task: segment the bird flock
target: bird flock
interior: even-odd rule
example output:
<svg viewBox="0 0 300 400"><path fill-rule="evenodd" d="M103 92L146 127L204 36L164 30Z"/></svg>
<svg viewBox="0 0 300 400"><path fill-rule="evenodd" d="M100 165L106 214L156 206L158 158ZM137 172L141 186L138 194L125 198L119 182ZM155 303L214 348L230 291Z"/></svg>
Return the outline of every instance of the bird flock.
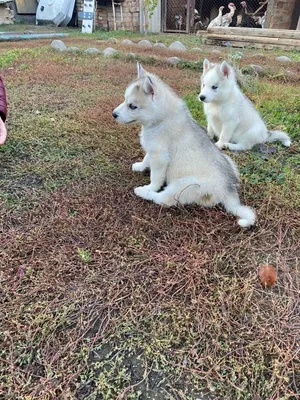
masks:
<svg viewBox="0 0 300 400"><path fill-rule="evenodd" d="M227 27L232 26L254 28L265 28L266 10L263 16L259 16L255 17L249 14L246 1L243 1L240 3L241 7L241 11L237 16L236 13L237 8L235 4L231 2L228 4L228 8L229 12L223 14L224 6L219 7L219 11L217 17L211 20L210 22L208 18L202 20L196 8L194 11L194 28L195 32L199 30L204 30L215 27ZM180 13L175 13L174 20L175 18L175 26L176 30L181 30L183 23L183 17Z"/></svg>

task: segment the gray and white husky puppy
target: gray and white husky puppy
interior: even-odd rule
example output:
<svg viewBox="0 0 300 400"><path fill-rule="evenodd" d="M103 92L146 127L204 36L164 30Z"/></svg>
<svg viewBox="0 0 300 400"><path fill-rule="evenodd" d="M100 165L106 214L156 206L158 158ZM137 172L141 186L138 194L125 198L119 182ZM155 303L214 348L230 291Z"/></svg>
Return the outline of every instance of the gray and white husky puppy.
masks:
<svg viewBox="0 0 300 400"><path fill-rule="evenodd" d="M255 223L255 213L251 208L241 204L238 191L239 183L239 174L233 161L226 155L221 153L208 137L206 130L195 122L184 102L165 84L156 76L147 72L138 63L138 78L127 87L125 94L125 101L113 111L113 116L117 122L125 124L137 123L142 125L140 137L142 146L146 154L142 162L134 163L132 167L133 171L143 171L150 167L150 184L135 188L135 194L144 199L152 201L159 205L172 206L179 204L185 205L195 203L209 208L221 203L227 211L238 217L238 224L242 227L249 227Z"/></svg>
<svg viewBox="0 0 300 400"><path fill-rule="evenodd" d="M216 136L218 140L215 145L220 149L225 148L232 150L242 150L251 149L254 145L265 142L272 142L278 140L282 142L284 146L290 146L291 142L290 138L285 132L279 131L269 131L260 115L248 98L243 94L237 84L233 68L225 61L220 64L212 64L206 58L203 63L203 73L201 79L201 91L199 95L199 100L203 102L205 112L208 126L208 135L212 139Z"/></svg>

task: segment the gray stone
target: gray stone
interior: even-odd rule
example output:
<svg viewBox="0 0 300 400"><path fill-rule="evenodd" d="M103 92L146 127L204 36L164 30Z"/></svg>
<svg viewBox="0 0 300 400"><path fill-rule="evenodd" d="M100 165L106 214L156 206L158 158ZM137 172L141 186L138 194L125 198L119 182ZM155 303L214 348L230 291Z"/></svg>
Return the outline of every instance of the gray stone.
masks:
<svg viewBox="0 0 300 400"><path fill-rule="evenodd" d="M117 39L113 38L110 38L106 41L111 44L116 44L118 42Z"/></svg>
<svg viewBox="0 0 300 400"><path fill-rule="evenodd" d="M176 41L172 43L169 47L169 49L177 51L185 51L187 50L185 46L179 41Z"/></svg>
<svg viewBox="0 0 300 400"><path fill-rule="evenodd" d="M65 51L67 50L67 46L65 44L62 40L53 40L51 44L51 46L53 49L63 52L61 51Z"/></svg>
<svg viewBox="0 0 300 400"><path fill-rule="evenodd" d="M180 62L180 58L176 57L171 57L167 59L168 62L172 64L178 64Z"/></svg>
<svg viewBox="0 0 300 400"><path fill-rule="evenodd" d="M116 49L109 47L107 48L104 50L103 49L102 55L106 57L111 56L119 53L118 52Z"/></svg>
<svg viewBox="0 0 300 400"><path fill-rule="evenodd" d="M264 70L263 67L259 66L261 65L251 64L250 66L253 70L253 72L259 75L263 75L264 74Z"/></svg>
<svg viewBox="0 0 300 400"><path fill-rule="evenodd" d="M150 41L146 40L140 40L142 41L138 42L138 46L151 47L152 47L152 45Z"/></svg>
<svg viewBox="0 0 300 400"><path fill-rule="evenodd" d="M125 39L123 40L122 40L121 44L126 45L132 45L133 43L131 40Z"/></svg>
<svg viewBox="0 0 300 400"><path fill-rule="evenodd" d="M298 81L298 79L299 79L297 74L292 71L291 71L287 69L286 71L285 69L285 76L289 78L289 79L294 81Z"/></svg>
<svg viewBox="0 0 300 400"><path fill-rule="evenodd" d="M129 53L129 56L134 57L135 57L135 53Z"/></svg>
<svg viewBox="0 0 300 400"><path fill-rule="evenodd" d="M252 56L254 57L259 58L265 58L266 56L262 53L256 53Z"/></svg>
<svg viewBox="0 0 300 400"><path fill-rule="evenodd" d="M80 49L77 47L72 47L72 46L68 48L67 51L69 52L76 53L80 52Z"/></svg>
<svg viewBox="0 0 300 400"><path fill-rule="evenodd" d="M157 42L159 43L156 43L155 42L154 47L163 48L167 48L167 46L163 43Z"/></svg>
<svg viewBox="0 0 300 400"><path fill-rule="evenodd" d="M85 53L88 54L98 54L101 52L96 48L89 48L87 49L86 49Z"/></svg>
<svg viewBox="0 0 300 400"><path fill-rule="evenodd" d="M202 52L202 49L198 47L195 47L191 49L191 51L196 52Z"/></svg>
<svg viewBox="0 0 300 400"><path fill-rule="evenodd" d="M221 51L219 50L214 50L216 49L212 50L212 54L217 55L222 55Z"/></svg>
<svg viewBox="0 0 300 400"><path fill-rule="evenodd" d="M276 58L277 61L282 62L291 62L291 59L289 57L285 56L280 56Z"/></svg>

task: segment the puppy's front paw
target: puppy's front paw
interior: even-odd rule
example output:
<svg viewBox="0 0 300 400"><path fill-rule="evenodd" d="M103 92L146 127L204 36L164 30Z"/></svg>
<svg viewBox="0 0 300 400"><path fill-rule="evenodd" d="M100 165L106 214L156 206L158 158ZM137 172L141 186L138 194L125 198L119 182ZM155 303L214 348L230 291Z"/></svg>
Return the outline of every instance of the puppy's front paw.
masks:
<svg viewBox="0 0 300 400"><path fill-rule="evenodd" d="M144 185L146 186L141 186L134 189L134 193L138 196L144 199L148 200L152 200L152 196L153 192L151 189L151 185Z"/></svg>
<svg viewBox="0 0 300 400"><path fill-rule="evenodd" d="M136 172L141 172L145 171L146 168L143 162L137 162L132 165L132 170Z"/></svg>
<svg viewBox="0 0 300 400"><path fill-rule="evenodd" d="M236 144L228 143L224 143L223 147L230 150L237 150L237 146Z"/></svg>
<svg viewBox="0 0 300 400"><path fill-rule="evenodd" d="M223 143L219 141L214 144L219 148L217 149L221 149L220 150L224 147L224 143Z"/></svg>

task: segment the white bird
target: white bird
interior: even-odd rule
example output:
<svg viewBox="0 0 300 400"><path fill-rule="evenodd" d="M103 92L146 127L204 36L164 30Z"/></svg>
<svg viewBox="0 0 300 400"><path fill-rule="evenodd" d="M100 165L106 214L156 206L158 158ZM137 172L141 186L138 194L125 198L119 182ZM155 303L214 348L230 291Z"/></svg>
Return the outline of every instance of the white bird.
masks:
<svg viewBox="0 0 300 400"><path fill-rule="evenodd" d="M224 16L223 14L221 24L220 26L224 27L228 27L232 21L232 18L235 12L236 8L236 6L232 3L230 3L229 2L228 7L230 11L228 14L227 12Z"/></svg>
<svg viewBox="0 0 300 400"><path fill-rule="evenodd" d="M222 18L222 12L224 8L224 6L221 6L219 9L219 13L217 17L210 22L208 26L208 30L210 28L221 26Z"/></svg>
<svg viewBox="0 0 300 400"><path fill-rule="evenodd" d="M262 28L265 28L266 12L267 14L266 10L263 16L262 16L259 22Z"/></svg>

